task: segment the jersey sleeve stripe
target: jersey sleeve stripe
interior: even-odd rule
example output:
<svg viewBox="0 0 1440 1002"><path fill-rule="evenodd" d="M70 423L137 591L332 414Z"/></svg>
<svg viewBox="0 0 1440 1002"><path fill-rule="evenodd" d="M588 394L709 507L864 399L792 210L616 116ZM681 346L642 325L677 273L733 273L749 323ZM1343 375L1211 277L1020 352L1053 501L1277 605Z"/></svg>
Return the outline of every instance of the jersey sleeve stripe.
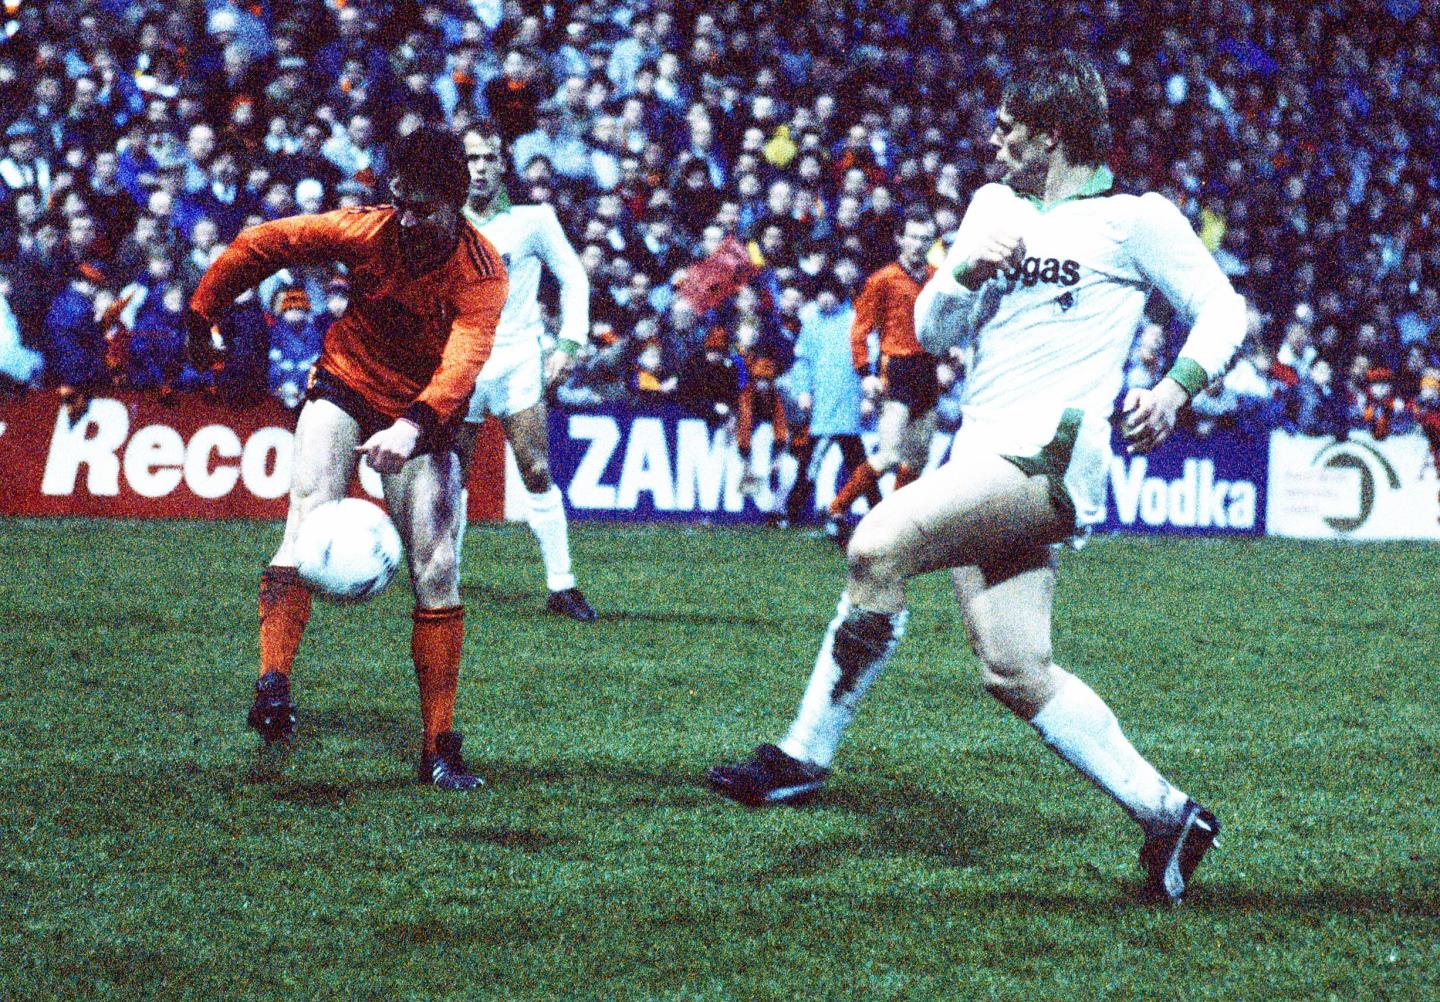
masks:
<svg viewBox="0 0 1440 1002"><path fill-rule="evenodd" d="M462 239L468 257L479 278L488 278L498 274L500 266L495 254L481 242L480 234L471 227L466 227L462 234Z"/></svg>

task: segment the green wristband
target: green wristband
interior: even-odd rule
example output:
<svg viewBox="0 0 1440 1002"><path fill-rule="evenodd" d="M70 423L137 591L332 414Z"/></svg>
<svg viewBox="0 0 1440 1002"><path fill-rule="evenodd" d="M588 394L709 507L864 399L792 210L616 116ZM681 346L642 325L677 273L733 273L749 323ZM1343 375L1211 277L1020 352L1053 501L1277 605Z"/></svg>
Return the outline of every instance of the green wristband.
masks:
<svg viewBox="0 0 1440 1002"><path fill-rule="evenodd" d="M572 356L578 352L580 346L579 342L566 338L561 338L557 340L555 348L559 351Z"/></svg>
<svg viewBox="0 0 1440 1002"><path fill-rule="evenodd" d="M1174 364L1165 376L1181 386L1191 398L1198 394L1206 385L1209 381L1209 375L1201 365L1193 360L1182 356Z"/></svg>

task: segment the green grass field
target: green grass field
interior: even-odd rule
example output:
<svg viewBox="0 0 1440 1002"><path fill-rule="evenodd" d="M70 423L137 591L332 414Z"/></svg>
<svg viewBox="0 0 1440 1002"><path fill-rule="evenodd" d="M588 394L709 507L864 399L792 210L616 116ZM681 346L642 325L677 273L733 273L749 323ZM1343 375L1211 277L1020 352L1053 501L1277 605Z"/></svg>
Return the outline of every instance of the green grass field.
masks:
<svg viewBox="0 0 1440 1002"><path fill-rule="evenodd" d="M523 526L471 531L466 542L467 641L458 723L488 788L469 797L414 786L418 717L408 652L410 596L402 585L366 607L316 607L295 674L301 731L286 762L263 761L243 723L254 675L256 575L277 539L276 525L0 520L0 894L0 999L158 998L235 999L1413 999L1440 998L1440 684L1436 547L1100 539L1063 561L1056 656L1108 698L1140 749L1223 817L1228 831L1181 908L1136 904L1138 833L1126 818L982 693L943 577L914 587L910 633L851 732L830 787L806 808L752 812L712 797L697 780L704 767L784 732L842 580L842 560L826 542L791 531L574 526L575 563L603 621L589 628L545 615L537 550Z"/></svg>

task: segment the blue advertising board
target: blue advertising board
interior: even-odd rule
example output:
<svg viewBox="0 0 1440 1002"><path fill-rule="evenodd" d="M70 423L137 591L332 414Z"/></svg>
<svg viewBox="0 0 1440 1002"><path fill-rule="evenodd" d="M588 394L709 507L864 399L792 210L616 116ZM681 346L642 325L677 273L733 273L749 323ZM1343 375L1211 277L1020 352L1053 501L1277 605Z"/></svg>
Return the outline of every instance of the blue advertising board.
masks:
<svg viewBox="0 0 1440 1002"><path fill-rule="evenodd" d="M1264 535L1270 435L1221 430L1201 438L1180 430L1159 448L1148 455L1128 456L1118 441L1112 443L1115 450L1108 479L1107 518L1097 531L1144 532L1183 535Z"/></svg>
<svg viewBox="0 0 1440 1002"><path fill-rule="evenodd" d="M788 464L789 480L784 479L785 466L753 497L745 497L739 489L743 466L733 436L723 428L713 428L681 407L654 408L606 407L554 411L549 426L552 474L561 486L573 517L657 521L755 522L763 520L793 480L793 463ZM773 436L768 424L755 428L751 450L760 469L770 466Z"/></svg>
<svg viewBox="0 0 1440 1002"><path fill-rule="evenodd" d="M739 493L742 465L733 434L675 406L644 409L618 406L553 411L550 422L551 468L574 518L731 523L757 523L779 509L797 474L794 460L776 451L770 426L763 423L755 428L752 445L756 468L772 472L753 498ZM1200 438L1181 432L1152 454L1130 457L1117 447L1108 478L1107 518L1097 531L1206 535L1223 534L1263 535L1265 528L1268 438L1224 431ZM816 503L823 506L833 496L841 465L834 451L820 461ZM930 454L932 465L948 454L948 436L938 436Z"/></svg>

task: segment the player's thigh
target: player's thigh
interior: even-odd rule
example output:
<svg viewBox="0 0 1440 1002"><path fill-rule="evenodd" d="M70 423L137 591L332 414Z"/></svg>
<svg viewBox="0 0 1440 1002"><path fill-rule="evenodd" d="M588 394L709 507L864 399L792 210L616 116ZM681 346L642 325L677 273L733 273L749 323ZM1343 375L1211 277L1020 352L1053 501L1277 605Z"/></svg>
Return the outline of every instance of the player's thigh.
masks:
<svg viewBox="0 0 1440 1002"><path fill-rule="evenodd" d="M515 455L517 465L523 476L529 471L539 468L548 469L548 413L543 397L530 406L502 418L501 422Z"/></svg>
<svg viewBox="0 0 1440 1002"><path fill-rule="evenodd" d="M890 574L903 577L970 564L987 564L1033 546L1059 541L1073 529L1054 505L1043 477L1027 475L1003 457L981 451L964 451L904 489L890 495L862 520L850 543L851 562L868 559L882 562Z"/></svg>
<svg viewBox="0 0 1440 1002"><path fill-rule="evenodd" d="M934 435L937 422L936 412L933 407L921 414L910 416L901 435L899 448L900 458L916 469L923 469L925 463L928 459L930 443Z"/></svg>
<svg viewBox="0 0 1440 1002"><path fill-rule="evenodd" d="M455 435L455 446L461 467L462 481L468 482L468 474L473 462L474 453L480 430L483 424L483 418L472 422L468 418L457 425Z"/></svg>
<svg viewBox="0 0 1440 1002"><path fill-rule="evenodd" d="M451 450L423 453L411 459L396 473L382 476L383 491L386 503L406 548L413 570L426 563L439 551L448 547L452 554L464 513L461 509L461 482L458 456Z"/></svg>
<svg viewBox="0 0 1440 1002"><path fill-rule="evenodd" d="M297 419L292 457L292 473L285 536L274 562L283 564L287 561L301 520L319 504L344 497L355 472L357 461L355 449L360 442L360 427L357 421L329 399L313 399L303 406Z"/></svg>
<svg viewBox="0 0 1440 1002"><path fill-rule="evenodd" d="M876 429L877 451L892 456L898 449L903 435L910 418L910 409L904 402L891 398L884 398L881 403L879 412L876 418Z"/></svg>

